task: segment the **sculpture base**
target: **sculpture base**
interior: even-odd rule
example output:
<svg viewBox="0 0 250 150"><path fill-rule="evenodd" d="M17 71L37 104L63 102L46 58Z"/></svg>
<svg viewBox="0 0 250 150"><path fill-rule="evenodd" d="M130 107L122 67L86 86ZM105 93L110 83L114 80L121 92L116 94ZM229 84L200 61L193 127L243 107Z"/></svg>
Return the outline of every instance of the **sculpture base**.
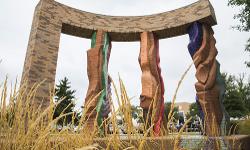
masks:
<svg viewBox="0 0 250 150"><path fill-rule="evenodd" d="M174 148L178 147L178 148L191 150L191 149L216 150L226 150L230 149L245 150L249 150L250 148L250 135L236 135L221 137L209 137L198 135L184 135L179 138L181 139L177 139L178 135L168 135L170 136L158 137L153 138L151 137L143 138L133 137L129 139L125 136L121 136L121 142L123 143L123 147L137 147L142 146L144 150L145 149L161 149L174 150ZM102 147L107 148L107 144L109 140L108 136L105 138L99 138L94 140L96 144L97 143ZM143 145L140 143L144 143Z"/></svg>
<svg viewBox="0 0 250 150"><path fill-rule="evenodd" d="M67 140L64 139L69 139L76 140L76 139L84 141L85 145L98 145L105 149L121 149L132 148L139 149L137 148L144 149L167 150L183 149L192 150L201 150L199 149L208 150L250 150L250 135L237 135L221 137L217 137L209 138L205 136L197 135L183 135L178 138L178 135L170 135L162 137L148 137L144 138L143 135L137 136L138 137L133 136L129 138L125 135L117 136L111 135L104 138L86 139L82 138L82 135L78 134L66 134L67 138L62 137L64 135L52 134L48 140L50 142L44 143L46 144L50 143L52 146L56 143L62 143L67 144ZM11 145L19 145L18 141L12 140L14 141L5 141L7 140L4 135L0 135L0 148L6 142L11 143ZM74 143L76 141L70 141ZM30 144L35 146L32 143Z"/></svg>

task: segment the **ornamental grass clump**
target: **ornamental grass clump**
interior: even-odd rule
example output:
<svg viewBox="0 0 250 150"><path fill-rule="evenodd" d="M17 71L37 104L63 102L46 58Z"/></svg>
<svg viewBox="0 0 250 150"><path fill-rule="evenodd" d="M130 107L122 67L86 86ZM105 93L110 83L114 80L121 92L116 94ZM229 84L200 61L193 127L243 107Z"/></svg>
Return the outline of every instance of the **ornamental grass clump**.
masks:
<svg viewBox="0 0 250 150"><path fill-rule="evenodd" d="M158 142L154 142L154 138L157 139L154 135L153 130L154 124L149 124L149 122L153 122L154 119L148 114L146 119L141 116L142 118L143 125L141 129L135 128L132 122L132 108L131 99L127 94L125 85L120 77L119 80L119 87L118 89L113 81L112 82L115 97L118 103L118 108L115 108L114 103L110 102L112 110L109 116L103 122L101 126L105 127L104 134L100 134L101 127L97 126L97 118L91 129L87 123L89 114L86 115L89 109L90 104L100 95L102 91L87 104L82 111L77 125L73 122L63 126L61 129L58 129L58 121L68 115L73 116L71 120L75 120L77 116L74 112L66 113L62 112L58 117L53 119L53 116L56 106L60 104L64 99L55 102L54 97L54 91L51 92L50 101L50 105L46 108L42 108L42 106L36 106L34 99L38 88L39 88L41 83L37 83L30 89L26 88L25 84L21 85L18 90L16 83L13 87L8 88L8 79L5 80L0 86L0 150L28 150L32 149L37 150L44 150L51 149L66 150L73 149L77 150L94 149L141 149L139 150L149 149L153 146L157 149L165 149L163 136L171 137L170 143L170 147L176 150L181 149L180 145L183 134L191 118L188 119L180 130L176 133L171 132L170 124L174 119L174 105L179 88L185 77L191 67L191 64L180 79L172 101L172 104L169 115L164 115L164 120L160 134L161 137L158 137ZM155 103L155 97L151 102L152 116L156 112ZM122 116L122 129L126 132L125 134L121 132L121 125L117 124L118 120L118 116ZM90 113L95 113L95 109ZM112 128L112 133L110 130L110 125ZM218 140L218 147L220 144Z"/></svg>

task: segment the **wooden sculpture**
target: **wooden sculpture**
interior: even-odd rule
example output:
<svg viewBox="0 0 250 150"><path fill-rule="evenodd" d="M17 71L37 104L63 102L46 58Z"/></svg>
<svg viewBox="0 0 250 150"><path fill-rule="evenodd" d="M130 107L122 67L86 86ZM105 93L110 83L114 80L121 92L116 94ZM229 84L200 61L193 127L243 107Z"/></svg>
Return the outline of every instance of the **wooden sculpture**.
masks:
<svg viewBox="0 0 250 150"><path fill-rule="evenodd" d="M220 65L216 59L217 54L217 50L215 46L216 42L213 35L214 33L211 27L207 25L196 22L189 28L190 43L188 47L190 54L193 58L196 69L196 77L198 81L195 86L197 93L198 100L202 108L204 115L205 126L206 134L209 136L218 136L225 133L225 123L227 116L222 103L223 98L225 89L224 88L224 83L221 77L220 70Z"/></svg>
<svg viewBox="0 0 250 150"><path fill-rule="evenodd" d="M141 66L142 74L142 82L141 105L144 111L144 119L148 112L152 117L152 124L154 124L154 131L157 136L160 132L160 128L164 106L164 88L163 81L161 77L161 70L159 66L159 52L158 39L169 38L189 33L191 41L189 46L189 50L197 69L196 76L198 80L196 87L198 100L205 114L206 130L207 135L219 135L223 131L226 119L222 104L224 89L223 82L220 75L219 64L215 59L217 52L215 45L215 41L211 27L217 24L214 10L211 4L208 0L200 0L187 6L171 11L153 15L139 16L111 16L96 14L79 10L60 3L54 0L40 0L35 10L33 22L23 70L21 85L26 86L28 90L32 89L35 84L41 83L34 97L34 105L37 107L42 106L43 110L50 105L51 95L51 91L54 87L60 37L61 33L85 38L92 39L91 49L87 52L88 58L88 69L89 86L84 107L87 111L88 123L90 127L93 127L96 117L99 127L110 111L110 103L109 99L110 83L108 80L108 63L111 46L110 39L120 42L137 41L141 40L141 49L139 61ZM214 123L216 127L220 129L214 134L210 124ZM151 107L149 105L155 100ZM151 112L150 109L157 110Z"/></svg>
<svg viewBox="0 0 250 150"><path fill-rule="evenodd" d="M89 85L86 97L85 104L85 109L87 109L87 116L89 119L87 122L90 127L93 127L96 117L97 119L98 127L99 125L100 127L105 117L107 117L108 111L110 111L108 96L108 94L110 91L110 82L108 82L108 64L110 55L111 47L111 43L107 33L99 30L98 31L93 33L91 45L91 49L87 51L87 58L88 64L87 69L89 81ZM107 112L103 112L104 109Z"/></svg>
<svg viewBox="0 0 250 150"><path fill-rule="evenodd" d="M139 62L141 67L142 73L141 81L142 85L142 92L140 98L140 105L143 109L143 113L144 119L147 123L148 121L150 126L151 124L151 117L153 117L152 122L153 120L154 126L154 131L156 135L159 135L160 131L160 127L162 120L164 109L164 85L163 80L161 76L161 69L159 65L160 61L159 54L159 42L152 32L144 32L142 33L141 34L141 45L139 58ZM147 116L149 114L150 118L147 121Z"/></svg>

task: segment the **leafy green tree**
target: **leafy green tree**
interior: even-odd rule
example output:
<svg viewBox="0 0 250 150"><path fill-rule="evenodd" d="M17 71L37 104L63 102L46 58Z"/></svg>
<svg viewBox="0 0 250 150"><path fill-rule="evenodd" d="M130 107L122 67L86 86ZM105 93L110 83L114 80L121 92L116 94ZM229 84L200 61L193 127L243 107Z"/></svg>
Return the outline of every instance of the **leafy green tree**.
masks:
<svg viewBox="0 0 250 150"><path fill-rule="evenodd" d="M199 114L200 116L199 111L198 104L195 102L191 104L189 108L189 111L186 115L186 117L188 120L191 116L192 118L192 119L188 125L190 126L194 121L198 119L199 116L200 118Z"/></svg>
<svg viewBox="0 0 250 150"><path fill-rule="evenodd" d="M250 109L249 105L250 101L250 95L249 88L250 82L246 83L244 82L245 78L242 74L239 78L238 76L238 78L232 75L228 75L224 73L222 75L225 81L226 89L224 103L225 108L229 114L230 117L237 118L235 117L239 118L244 117L249 113Z"/></svg>
<svg viewBox="0 0 250 150"><path fill-rule="evenodd" d="M199 115L199 113L198 106L196 102L195 102L191 104L189 108L189 112L190 116L194 117Z"/></svg>
<svg viewBox="0 0 250 150"><path fill-rule="evenodd" d="M244 31L249 32L250 30L250 0L229 0L228 3L229 6L233 6L233 7L237 6L241 7L241 9L239 13L234 16L234 19L238 19L239 20L241 24L236 26L236 28L240 31ZM249 52L250 54L250 37L247 42L245 50ZM250 61L246 61L246 64L249 68L250 66Z"/></svg>
<svg viewBox="0 0 250 150"><path fill-rule="evenodd" d="M139 106L136 106L132 105L131 108L132 113L131 111L132 114L131 114L133 118L133 119L137 119L137 123L143 123L142 108L141 110Z"/></svg>
<svg viewBox="0 0 250 150"><path fill-rule="evenodd" d="M137 106L132 105L131 108L131 113L133 114L131 114L134 119L138 118L139 114L139 110Z"/></svg>
<svg viewBox="0 0 250 150"><path fill-rule="evenodd" d="M172 103L170 102L168 102L164 104L164 116L168 117L168 115L169 115ZM179 112L179 108L178 107L174 107L172 114L174 114L174 116L173 117L177 120L181 119L180 118Z"/></svg>
<svg viewBox="0 0 250 150"><path fill-rule="evenodd" d="M249 38L246 45L246 49L245 50L250 53L250 38ZM250 61L247 61L245 62L247 66L248 67L250 68Z"/></svg>
<svg viewBox="0 0 250 150"><path fill-rule="evenodd" d="M70 115L66 115L66 116L59 119L58 124L61 125L66 125L70 123L72 123L72 117L73 115L76 116L77 119L79 116L80 115L75 112L74 113L75 102L74 104L75 95L74 97L75 91L76 90L71 90L71 88L70 83L66 77L60 81L58 85L56 85L55 92L55 102L59 102L59 103L55 109L53 116L53 120L61 115L70 113L68 114ZM76 121L75 119L74 121Z"/></svg>

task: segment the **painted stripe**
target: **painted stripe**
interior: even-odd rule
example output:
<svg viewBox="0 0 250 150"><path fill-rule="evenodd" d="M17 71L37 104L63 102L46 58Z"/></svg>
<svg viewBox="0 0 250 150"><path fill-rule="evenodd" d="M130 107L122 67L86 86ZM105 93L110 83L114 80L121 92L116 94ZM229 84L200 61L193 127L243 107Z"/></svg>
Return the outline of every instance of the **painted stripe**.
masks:
<svg viewBox="0 0 250 150"><path fill-rule="evenodd" d="M202 26L199 22L197 22L193 23L188 29L188 32L190 40L190 42L188 46L189 54L190 52L190 54L192 58L194 54L198 51L201 46L203 37L203 33Z"/></svg>
<svg viewBox="0 0 250 150"><path fill-rule="evenodd" d="M159 100L161 104L160 108L156 108L159 109L160 109L159 116L159 117L155 125L154 131L156 136L159 136L161 127L162 119L163 121L164 109L164 94L165 90L163 78L161 74L160 60L159 47L159 41L154 35L154 41L156 48L156 57L157 71L159 76L160 82L160 87L158 88L161 88L161 96Z"/></svg>
<svg viewBox="0 0 250 150"><path fill-rule="evenodd" d="M107 107L105 105L107 98L108 94L108 61L110 46L110 41L107 33L104 33L104 38L103 42L102 55L103 61L101 74L101 78L102 90L103 90L99 98L96 109L97 111L97 121L98 125L101 129L102 132L103 130L103 128L101 126L104 120L103 112L105 109L103 108ZM96 33L97 32L95 32L92 37L91 47L95 47Z"/></svg>

